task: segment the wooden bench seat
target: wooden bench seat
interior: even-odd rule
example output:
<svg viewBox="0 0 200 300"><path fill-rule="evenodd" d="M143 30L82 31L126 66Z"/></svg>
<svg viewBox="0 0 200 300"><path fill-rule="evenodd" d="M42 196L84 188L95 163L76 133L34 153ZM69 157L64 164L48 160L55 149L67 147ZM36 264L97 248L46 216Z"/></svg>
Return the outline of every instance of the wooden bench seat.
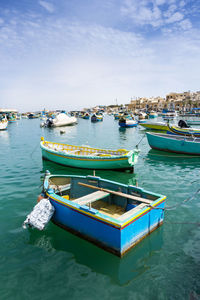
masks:
<svg viewBox="0 0 200 300"><path fill-rule="evenodd" d="M77 199L72 202L79 204L80 205L85 205L104 198L110 195L110 193L105 192L101 191L97 191L92 193L91 193Z"/></svg>
<svg viewBox="0 0 200 300"><path fill-rule="evenodd" d="M126 212L118 218L118 220L123 221L128 218L132 216L134 214L138 212L142 209L148 205L144 203L142 203L138 205L130 210Z"/></svg>

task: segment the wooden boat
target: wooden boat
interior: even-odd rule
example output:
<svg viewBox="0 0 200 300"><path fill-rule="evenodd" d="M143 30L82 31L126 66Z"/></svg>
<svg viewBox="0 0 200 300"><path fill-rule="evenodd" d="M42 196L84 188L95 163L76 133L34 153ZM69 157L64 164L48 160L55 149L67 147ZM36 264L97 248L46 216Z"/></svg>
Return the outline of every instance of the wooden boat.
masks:
<svg viewBox="0 0 200 300"><path fill-rule="evenodd" d="M138 187L111 181L92 176L56 175L46 174L43 187L44 197L48 197L55 210L52 220L55 224L85 239L110 252L119 256L123 255L149 234L163 223L164 215L163 210L166 196L150 192Z"/></svg>
<svg viewBox="0 0 200 300"><path fill-rule="evenodd" d="M84 113L86 114L83 114L82 118L85 119L89 119L90 118L90 114L88 113Z"/></svg>
<svg viewBox="0 0 200 300"><path fill-rule="evenodd" d="M149 118L154 118L158 117L158 116L157 112L151 111L149 114Z"/></svg>
<svg viewBox="0 0 200 300"><path fill-rule="evenodd" d="M156 133L152 133L148 132L146 133L148 142L151 148L163 151L178 153L185 154L196 155L200 155L200 138L190 137L186 137L179 135L175 135Z"/></svg>
<svg viewBox="0 0 200 300"><path fill-rule="evenodd" d="M167 131L168 129L168 124L165 122L152 122L148 121L144 123L142 123L140 122L139 124L146 129L155 130L163 131Z"/></svg>
<svg viewBox="0 0 200 300"><path fill-rule="evenodd" d="M167 131L167 133L178 135L187 136L191 136L200 137L200 129L190 127L188 128L181 128L177 126L175 126L171 125L173 126L168 126Z"/></svg>
<svg viewBox="0 0 200 300"><path fill-rule="evenodd" d="M96 122L103 121L103 115L101 114L93 114L91 117L91 122Z"/></svg>
<svg viewBox="0 0 200 300"><path fill-rule="evenodd" d="M54 162L59 164L78 168L95 169L128 169L132 170L138 159L139 149L131 150L131 151L123 149L113 150L101 149L84 146L77 146L65 144L57 143L47 141L46 142L42 136L40 145L42 150L42 154L43 158Z"/></svg>
<svg viewBox="0 0 200 300"><path fill-rule="evenodd" d="M138 124L136 120L130 119L128 119L123 117L119 119L119 126L122 127L127 128L136 127Z"/></svg>

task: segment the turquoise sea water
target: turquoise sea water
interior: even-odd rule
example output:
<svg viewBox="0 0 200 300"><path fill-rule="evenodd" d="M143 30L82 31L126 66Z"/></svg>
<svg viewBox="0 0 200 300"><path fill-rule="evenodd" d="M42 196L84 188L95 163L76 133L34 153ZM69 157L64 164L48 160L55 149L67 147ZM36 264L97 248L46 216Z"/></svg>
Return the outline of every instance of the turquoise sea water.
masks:
<svg viewBox="0 0 200 300"><path fill-rule="evenodd" d="M200 194L193 195L199 190L200 158L195 157L166 154L158 151L151 150L144 135L144 130L140 128L131 128L120 130L117 123L112 116L106 116L103 122L93 124L88 120L79 119L78 125L65 128L66 133L61 135L59 129L40 128L40 119L23 119L9 125L8 130L0 132L0 163L1 167L0 176L1 197L0 208L1 215L0 222L0 280L0 299L44 299L142 299L184 299L195 300L200 298L200 229L199 225ZM78 145L88 145L97 147L117 149L121 148L132 149L139 141L140 156L134 174L114 171L96 171L96 175L128 184L135 184L136 180L141 187L154 192L163 194L167 196L166 206L177 205L194 195L192 199L180 205L176 209L166 211L163 225L140 243L121 259L67 232L51 223L42 232L31 229L23 229L22 224L28 214L32 209L41 190L42 178L47 168L51 173L72 174L92 174L92 170L80 170L59 166L47 161L42 161L39 145L41 135L48 140Z"/></svg>

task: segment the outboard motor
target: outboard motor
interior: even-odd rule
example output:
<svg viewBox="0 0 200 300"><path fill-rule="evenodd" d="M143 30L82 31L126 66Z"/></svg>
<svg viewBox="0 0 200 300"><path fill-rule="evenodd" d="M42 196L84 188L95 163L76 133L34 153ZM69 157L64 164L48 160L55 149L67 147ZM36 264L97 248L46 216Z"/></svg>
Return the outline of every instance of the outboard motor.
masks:
<svg viewBox="0 0 200 300"><path fill-rule="evenodd" d="M122 123L126 124L124 123L126 123L126 119L122 117L122 118L119 119L119 124Z"/></svg>
<svg viewBox="0 0 200 300"><path fill-rule="evenodd" d="M46 121L46 127L52 127L53 125L53 120L50 118L49 117Z"/></svg>
<svg viewBox="0 0 200 300"><path fill-rule="evenodd" d="M190 127L187 123L187 122L183 120L179 120L178 125L180 128L189 128Z"/></svg>

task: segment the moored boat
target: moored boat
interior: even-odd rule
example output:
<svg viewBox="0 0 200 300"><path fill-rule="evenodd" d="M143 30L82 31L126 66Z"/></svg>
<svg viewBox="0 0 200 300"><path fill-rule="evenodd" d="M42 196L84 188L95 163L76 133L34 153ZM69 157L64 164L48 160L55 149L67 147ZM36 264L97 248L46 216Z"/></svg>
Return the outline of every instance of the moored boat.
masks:
<svg viewBox="0 0 200 300"><path fill-rule="evenodd" d="M98 114L94 113L91 117L91 122L96 122L103 121L103 115L102 114Z"/></svg>
<svg viewBox="0 0 200 300"><path fill-rule="evenodd" d="M131 150L131 151L123 149L113 150L102 149L89 147L85 146L77 146L65 144L57 143L47 141L46 142L42 136L40 145L42 150L42 154L43 158L54 162L59 164L78 168L93 169L128 169L132 170L137 161L139 153L138 149Z"/></svg>
<svg viewBox="0 0 200 300"><path fill-rule="evenodd" d="M154 118L158 117L158 113L154 111L151 111L149 114L149 118Z"/></svg>
<svg viewBox="0 0 200 300"><path fill-rule="evenodd" d="M148 132L146 133L148 142L151 148L163 151L183 154L198 155L200 156L200 138L190 137L186 137L179 135L175 135L156 133L152 133Z"/></svg>
<svg viewBox="0 0 200 300"><path fill-rule="evenodd" d="M200 129L196 128L188 127L190 128L182 128L177 126L171 125L172 126L168 126L167 131L167 133L172 134L184 136L191 136L200 137Z"/></svg>
<svg viewBox="0 0 200 300"><path fill-rule="evenodd" d="M6 130L8 125L8 121L6 117L3 117L0 121L0 130Z"/></svg>
<svg viewBox="0 0 200 300"><path fill-rule="evenodd" d="M127 128L136 127L138 123L137 122L136 120L132 119L128 119L124 117L123 117L119 119L119 126L122 127Z"/></svg>
<svg viewBox="0 0 200 300"><path fill-rule="evenodd" d="M152 122L148 121L144 123L139 122L141 123L138 123L143 127L147 129L154 130L167 131L168 129L168 124L165 122Z"/></svg>
<svg viewBox="0 0 200 300"><path fill-rule="evenodd" d="M49 118L44 122L43 122L39 125L42 127L57 127L68 126L73 125L77 123L77 118L75 117L70 117L64 113L60 113L54 118Z"/></svg>
<svg viewBox="0 0 200 300"><path fill-rule="evenodd" d="M88 113L84 113L82 117L84 119L89 119L90 118L90 114Z"/></svg>
<svg viewBox="0 0 200 300"><path fill-rule="evenodd" d="M165 196L147 191L141 188L112 181L93 176L57 175L46 174L43 187L44 197L48 198L55 210L52 220L55 224L79 236L116 255L121 256L163 223L164 217L164 210Z"/></svg>

